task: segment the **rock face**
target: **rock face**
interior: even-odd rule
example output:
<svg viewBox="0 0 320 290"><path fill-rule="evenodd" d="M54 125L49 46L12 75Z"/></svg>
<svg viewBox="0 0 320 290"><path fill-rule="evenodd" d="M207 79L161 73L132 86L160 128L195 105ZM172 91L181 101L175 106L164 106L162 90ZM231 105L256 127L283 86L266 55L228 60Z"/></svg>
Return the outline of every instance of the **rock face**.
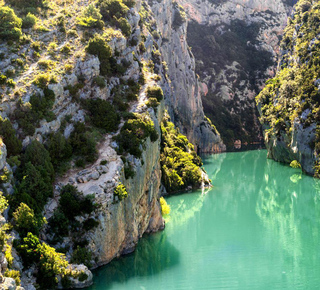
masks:
<svg viewBox="0 0 320 290"><path fill-rule="evenodd" d="M265 80L273 76L279 51L279 42L289 14L295 1L270 0L266 1L258 0L248 0L218 1L206 0L201 2L193 0L189 1L179 0L179 4L183 6L189 18L187 41L191 47L196 59L196 71L200 76L202 84L202 97L205 114L213 121L230 150L235 140L239 140L243 142L260 142L262 138L261 126L258 121L258 116L254 101L255 97L263 86Z"/></svg>
<svg viewBox="0 0 320 290"><path fill-rule="evenodd" d="M164 60L168 67L167 73L170 81L166 93L166 103L169 109L169 113L172 120L196 147L199 152L220 152L226 150L218 132L209 123L204 115L201 97L201 88L195 73L195 60L186 40L187 30L187 24L185 20L179 25L175 23L176 13L179 13L170 0L166 0L160 2L154 1L151 6L161 37L158 42Z"/></svg>
<svg viewBox="0 0 320 290"><path fill-rule="evenodd" d="M299 1L295 7L295 11L286 28L281 46L282 51L281 54L278 71L274 79L270 80L257 97L257 102L264 130L264 135L266 146L268 150L268 157L280 162L289 163L296 159L301 164L302 170L311 175L315 175L319 177L319 155L320 151L319 142L319 80L315 77L319 75L319 69L316 64L320 55L319 12L320 4L316 1Z"/></svg>

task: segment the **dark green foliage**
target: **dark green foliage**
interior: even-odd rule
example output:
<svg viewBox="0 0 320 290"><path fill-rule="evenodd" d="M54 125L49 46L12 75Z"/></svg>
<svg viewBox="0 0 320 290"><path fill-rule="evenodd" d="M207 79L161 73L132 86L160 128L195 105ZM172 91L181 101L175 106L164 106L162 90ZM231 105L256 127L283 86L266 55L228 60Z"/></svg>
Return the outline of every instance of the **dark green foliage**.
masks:
<svg viewBox="0 0 320 290"><path fill-rule="evenodd" d="M91 218L87 219L87 220L83 222L83 228L86 232L98 226L99 224L99 222L92 218Z"/></svg>
<svg viewBox="0 0 320 290"><path fill-rule="evenodd" d="M38 267L37 278L37 282L40 286L41 289L50 289L55 288L58 281L57 278L58 274L63 276L68 264L63 254L56 252L56 250L48 245L39 241L38 237L28 232L28 234L20 243L16 243L16 247L19 254L22 258L24 266L28 267L35 263Z"/></svg>
<svg viewBox="0 0 320 290"><path fill-rule="evenodd" d="M72 154L72 147L70 144L63 135L59 132L50 135L48 138L46 143L46 147L50 155L52 163L56 171L59 172L63 169L66 162L67 161L71 158Z"/></svg>
<svg viewBox="0 0 320 290"><path fill-rule="evenodd" d="M71 260L72 263L80 264L84 264L88 267L90 268L91 266L91 262L92 256L91 252L84 247L82 247L78 246L73 253Z"/></svg>
<svg viewBox="0 0 320 290"><path fill-rule="evenodd" d="M33 141L27 148L22 158L22 163L17 175L19 182L16 188L15 194L13 195L11 203L14 209L22 202L28 205L37 214L41 212L47 200L47 198L52 196L53 192L52 185L54 178L54 170L49 153L42 144L37 141Z"/></svg>
<svg viewBox="0 0 320 290"><path fill-rule="evenodd" d="M162 138L161 141L161 153L160 160L162 171L162 180L164 185L169 193L177 192L187 188L188 186L192 186L192 188L197 188L201 185L202 179L202 169L201 171L202 162L200 158L196 153L193 146L184 135L180 134L178 130L175 129L174 125L166 115L161 125Z"/></svg>
<svg viewBox="0 0 320 290"><path fill-rule="evenodd" d="M22 20L22 28L31 28L35 25L37 21L37 17L29 12Z"/></svg>
<svg viewBox="0 0 320 290"><path fill-rule="evenodd" d="M141 157L142 153L141 147L149 136L152 142L157 140L159 136L154 126L154 124L147 116L143 116L137 115L135 119L130 119L125 123L121 129L120 134L115 137L115 139L118 143L119 147L119 152L122 153L126 152L131 154L139 158Z"/></svg>
<svg viewBox="0 0 320 290"><path fill-rule="evenodd" d="M129 37L131 34L131 26L126 18L120 17L122 18L117 19L117 21L116 26L120 28L123 34L127 37Z"/></svg>
<svg viewBox="0 0 320 290"><path fill-rule="evenodd" d="M103 37L97 34L93 37L95 38L90 39L88 45L86 49L88 53L94 55L98 56L98 57L100 61L100 73L105 76L106 75L110 74L111 70L110 59L112 55L112 51L111 48Z"/></svg>
<svg viewBox="0 0 320 290"><path fill-rule="evenodd" d="M53 216L50 218L49 223L51 231L58 234L59 236L63 237L68 235L70 222L63 212L62 213L61 209L59 209L55 211Z"/></svg>
<svg viewBox="0 0 320 290"><path fill-rule="evenodd" d="M120 0L99 0L98 2L100 7L100 11L104 19L110 21L114 19L114 18L118 19L122 17L125 17L129 10L129 8Z"/></svg>
<svg viewBox="0 0 320 290"><path fill-rule="evenodd" d="M116 111L112 104L105 100L99 99L90 99L85 102L85 107L89 110L90 114L90 118L93 125L99 128L106 130L106 132L111 132L116 131L120 122L120 118L118 113Z"/></svg>
<svg viewBox="0 0 320 290"><path fill-rule="evenodd" d="M22 20L18 17L15 15L14 10L6 6L2 6L1 8L0 6L0 36L1 40L15 40L19 39L22 34L21 29L22 24Z"/></svg>
<svg viewBox="0 0 320 290"><path fill-rule="evenodd" d="M71 133L69 141L75 155L79 156L84 157L87 162L92 162L95 160L97 153L96 146L96 142L94 136L88 131L86 129L85 124L79 122L75 124L75 128L73 132Z"/></svg>
<svg viewBox="0 0 320 290"><path fill-rule="evenodd" d="M163 98L163 92L161 88L157 86L151 86L153 87L148 87L146 93L147 97L150 98L155 98L159 103Z"/></svg>
<svg viewBox="0 0 320 290"><path fill-rule="evenodd" d="M12 5L17 6L22 8L31 7L42 7L44 1L42 0L27 0L29 1L21 0L6 0L6 2Z"/></svg>
<svg viewBox="0 0 320 290"><path fill-rule="evenodd" d="M186 22L186 15L184 11L183 7L176 2L173 3L174 9L174 19L173 17L172 27L175 29L179 28L182 24Z"/></svg>
<svg viewBox="0 0 320 290"><path fill-rule="evenodd" d="M74 220L74 217L82 214L86 213L90 214L93 210L94 212L95 207L93 203L92 197L90 196L83 197L77 190L74 186L68 184L62 188L61 193L60 204L59 208L70 221Z"/></svg>
<svg viewBox="0 0 320 290"><path fill-rule="evenodd" d="M37 126L39 126L39 122L44 118L48 121L52 121L55 117L55 116L51 110L55 100L55 96L53 91L49 89L45 88L44 91L44 96L40 96L39 94L32 95L30 98L30 103L23 103L20 98L17 104L17 108L14 113L13 118L16 119L19 125L23 130L26 135L33 135Z"/></svg>
<svg viewBox="0 0 320 290"><path fill-rule="evenodd" d="M16 133L11 123L8 119L4 119L4 121L0 116L0 136L2 136L3 140L6 145L7 151L7 156L9 157L20 154L22 147L22 142L16 137Z"/></svg>
<svg viewBox="0 0 320 290"><path fill-rule="evenodd" d="M99 76L98 76L94 78L93 81L93 82L99 86L100 88L104 88L106 85L106 83L103 77Z"/></svg>

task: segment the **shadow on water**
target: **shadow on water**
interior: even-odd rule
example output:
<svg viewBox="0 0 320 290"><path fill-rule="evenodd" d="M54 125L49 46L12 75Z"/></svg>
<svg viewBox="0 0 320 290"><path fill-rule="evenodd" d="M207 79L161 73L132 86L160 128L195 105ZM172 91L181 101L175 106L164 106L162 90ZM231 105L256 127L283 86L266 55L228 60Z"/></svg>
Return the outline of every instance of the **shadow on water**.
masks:
<svg viewBox="0 0 320 290"><path fill-rule="evenodd" d="M95 284L88 289L92 290L97 289L109 289L117 287L117 285L126 284L130 279L148 276L155 276L161 272L179 264L180 254L178 250L170 244L165 233L157 233L150 235L144 236L144 238L140 240L135 251L131 254L125 256L113 261L109 264L95 271Z"/></svg>

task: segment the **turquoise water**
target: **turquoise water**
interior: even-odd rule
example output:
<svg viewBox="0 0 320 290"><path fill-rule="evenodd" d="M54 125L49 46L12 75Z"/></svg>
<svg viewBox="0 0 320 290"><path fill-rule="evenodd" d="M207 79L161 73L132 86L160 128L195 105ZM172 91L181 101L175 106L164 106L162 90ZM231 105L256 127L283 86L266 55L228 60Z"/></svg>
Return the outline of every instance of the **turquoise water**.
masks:
<svg viewBox="0 0 320 290"><path fill-rule="evenodd" d="M167 199L171 207L171 212L164 231L150 236L145 236L139 243L136 251L132 254L115 261L95 272L94 285L90 289L100 290L109 289L279 289L320 289L320 182L310 177L300 174L300 171L266 159L266 151L253 151L238 153L229 153L204 157L204 165L215 187L204 194L200 191L173 196Z"/></svg>

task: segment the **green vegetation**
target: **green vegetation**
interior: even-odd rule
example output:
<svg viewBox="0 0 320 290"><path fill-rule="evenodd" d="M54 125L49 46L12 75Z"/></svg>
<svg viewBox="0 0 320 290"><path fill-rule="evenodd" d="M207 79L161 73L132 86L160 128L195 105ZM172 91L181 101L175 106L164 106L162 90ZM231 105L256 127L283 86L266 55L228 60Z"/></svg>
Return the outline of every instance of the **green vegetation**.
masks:
<svg viewBox="0 0 320 290"><path fill-rule="evenodd" d="M16 187L15 194L11 197L10 204L14 210L22 202L29 206L36 214L40 214L47 200L47 198L52 196L53 192L52 185L54 178L54 170L49 153L42 144L37 141L33 141L27 148L21 159L21 166L17 174L18 183Z"/></svg>
<svg viewBox="0 0 320 290"><path fill-rule="evenodd" d="M118 127L120 122L120 118L118 113L116 111L112 104L105 100L99 99L90 99L85 102L86 107L90 113L90 118L93 125L99 128L106 130L106 132L111 132L116 131Z"/></svg>
<svg viewBox="0 0 320 290"><path fill-rule="evenodd" d="M182 6L178 4L178 3L174 1L173 3L174 11L174 18L172 23L172 27L175 29L179 28L182 24L186 22L187 16L186 18L186 14Z"/></svg>
<svg viewBox="0 0 320 290"><path fill-rule="evenodd" d="M29 206L22 202L13 214L13 217L16 229L22 237L26 236L28 232L30 232L36 235L40 234L39 233L39 230L43 224L43 220L41 220L35 216L34 212Z"/></svg>
<svg viewBox="0 0 320 290"><path fill-rule="evenodd" d="M142 150L141 145L142 147L146 138L150 137L151 141L154 142L159 138L158 134L154 126L154 124L147 115L140 115L136 114L133 118L128 120L123 126L120 131L120 134L115 137L115 139L119 146L118 150L121 155L126 152L140 158L142 154Z"/></svg>
<svg viewBox="0 0 320 290"><path fill-rule="evenodd" d="M47 121L51 121L55 119L55 116L51 110L53 106L55 100L55 96L53 91L46 88L44 90L44 95L42 96L39 94L35 94L30 97L30 102L24 104L21 99L18 100L17 107L12 117L14 119L16 119L19 125L23 130L26 135L34 135L35 129L39 124L40 120L45 118Z"/></svg>
<svg viewBox="0 0 320 290"><path fill-rule="evenodd" d="M170 193L178 192L190 186L193 188L197 188L201 186L203 172L201 171L202 162L200 158L196 153L192 144L188 142L188 139L177 130L166 114L161 125L161 131L162 135L161 142L161 151L160 160L162 171L162 180L166 190Z"/></svg>
<svg viewBox="0 0 320 290"><path fill-rule="evenodd" d="M73 185L67 185L62 188L61 192L61 196L58 207L54 213L53 217L49 221L50 229L55 235L55 239L58 240L60 238L68 235L70 229L77 228L77 232L81 232L83 230L79 224L75 219L76 215L77 216L88 214L90 215L96 208L93 202L93 195L88 195L84 197ZM82 225L84 230L89 230L97 226L98 222L89 217Z"/></svg>
<svg viewBox="0 0 320 290"><path fill-rule="evenodd" d="M35 27L33 26L37 23L38 19L35 15L29 12L22 20L22 28L30 28Z"/></svg>
<svg viewBox="0 0 320 290"><path fill-rule="evenodd" d="M33 235L32 233L28 233L26 237L21 240L16 246L18 252L22 258L25 267L31 266L34 263L36 263L38 270L37 277L37 281L41 287L46 287L44 288L49 289L57 285L58 280L58 276L64 276L67 271L68 263L63 254L56 252L56 250L45 243L41 243L37 236Z"/></svg>
<svg viewBox="0 0 320 290"><path fill-rule="evenodd" d="M160 197L161 212L163 216L165 216L169 214L171 209L170 210L170 206L169 206L164 198L165 197Z"/></svg>
<svg viewBox="0 0 320 290"><path fill-rule="evenodd" d="M121 200L125 199L128 195L128 193L125 186L121 183L120 183L115 187L114 192L114 196L116 196Z"/></svg>
<svg viewBox="0 0 320 290"><path fill-rule="evenodd" d="M86 49L88 53L94 55L98 56L98 57L100 61L100 73L105 76L109 74L110 74L111 70L110 59L112 55L112 51L111 48L103 37L97 34L93 37L95 38L90 39L88 45Z"/></svg>
<svg viewBox="0 0 320 290"><path fill-rule="evenodd" d="M80 264L84 264L88 267L91 267L92 253L84 247L82 247L78 246L73 253L71 260L72 263Z"/></svg>
<svg viewBox="0 0 320 290"><path fill-rule="evenodd" d="M17 138L16 133L11 123L8 119L4 119L0 116L0 136L2 136L3 140L6 145L7 149L7 156L9 157L20 154L20 153L22 149L22 142Z"/></svg>
<svg viewBox="0 0 320 290"><path fill-rule="evenodd" d="M265 134L267 142L275 139L282 140L289 146L288 142L291 138L295 123L301 123L304 129L313 124L317 124L317 135L315 141L309 145L315 152L319 159L320 150L319 135L320 129L319 125L320 119L320 94L319 90L320 68L320 50L319 41L317 38L320 32L319 22L320 16L320 3L314 3L313 5L311 0L298 1L293 18L289 18L288 22L281 45L283 49L288 52L282 56L280 62L281 68L273 79L267 81L266 86L256 98L257 104L261 111L261 116L260 121L266 127ZM319 176L320 168L317 161L315 165L316 176ZM287 135L289 138L282 138Z"/></svg>
<svg viewBox="0 0 320 290"><path fill-rule="evenodd" d="M102 29L104 25L103 21L101 20L102 18L102 16L98 8L96 8L94 4L90 4L85 8L83 10L81 16L77 18L77 24L85 28L97 28Z"/></svg>
<svg viewBox="0 0 320 290"><path fill-rule="evenodd" d="M22 20L18 17L16 15L13 9L10 8L6 6L2 6L1 8L0 6L0 38L3 40L18 40L22 34L21 29L22 24Z"/></svg>

